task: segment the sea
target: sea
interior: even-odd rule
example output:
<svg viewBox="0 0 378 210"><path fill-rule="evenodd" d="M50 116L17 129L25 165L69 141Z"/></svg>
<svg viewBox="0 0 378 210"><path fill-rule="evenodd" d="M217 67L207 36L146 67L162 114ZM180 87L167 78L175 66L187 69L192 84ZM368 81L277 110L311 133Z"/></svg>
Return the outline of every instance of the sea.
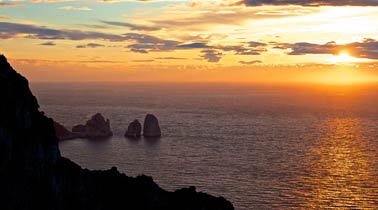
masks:
<svg viewBox="0 0 378 210"><path fill-rule="evenodd" d="M143 174L150 176L163 188L170 191L183 187L196 186L197 190L217 196L222 196L231 201L237 210L268 209L378 209L378 85L371 84L367 85L267 84L186 83L100 82L93 83L31 83L31 87L39 102L41 111L70 129L75 125L85 123L94 113L100 113L110 120L114 136L104 140L80 139L60 142L60 150L62 155L69 158L85 168L96 170L108 169L115 165L122 172L129 176L137 176ZM125 138L124 134L129 123L136 119L142 122L147 113L154 114L159 120L163 136L159 139L144 139L134 140Z"/></svg>

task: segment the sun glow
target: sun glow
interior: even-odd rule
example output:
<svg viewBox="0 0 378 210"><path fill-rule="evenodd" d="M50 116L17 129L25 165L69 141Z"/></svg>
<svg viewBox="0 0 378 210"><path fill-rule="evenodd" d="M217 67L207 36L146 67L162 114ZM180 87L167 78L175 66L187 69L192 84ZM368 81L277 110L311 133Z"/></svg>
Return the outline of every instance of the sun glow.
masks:
<svg viewBox="0 0 378 210"><path fill-rule="evenodd" d="M335 57L335 55L330 58L330 62L334 64L341 63L346 63L361 62L362 59L357 58L350 56L348 52L346 51L342 51L344 52L341 52L337 55Z"/></svg>
<svg viewBox="0 0 378 210"><path fill-rule="evenodd" d="M371 77L369 74L358 69L350 68L346 66L342 67L339 67L339 69L335 69L328 71L319 77L319 81L322 83L327 84L358 84L375 82L377 81L375 77Z"/></svg>

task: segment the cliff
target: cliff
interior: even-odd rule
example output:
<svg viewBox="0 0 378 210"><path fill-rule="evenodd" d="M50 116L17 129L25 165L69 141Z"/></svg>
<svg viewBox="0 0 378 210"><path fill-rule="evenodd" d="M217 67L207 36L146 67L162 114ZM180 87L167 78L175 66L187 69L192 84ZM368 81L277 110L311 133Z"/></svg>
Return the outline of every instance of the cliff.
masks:
<svg viewBox="0 0 378 210"><path fill-rule="evenodd" d="M25 210L29 209L44 210L109 210L116 209L147 210L233 210L233 205L222 197L214 197L204 193L196 192L194 187L182 189L172 192L165 191L156 184L151 178L146 176L130 177L117 171L115 167L105 171L91 171L83 168L68 159L61 156L54 128L54 121L39 111L39 105L29 88L28 81L14 70L7 61L5 57L0 55L0 210Z"/></svg>

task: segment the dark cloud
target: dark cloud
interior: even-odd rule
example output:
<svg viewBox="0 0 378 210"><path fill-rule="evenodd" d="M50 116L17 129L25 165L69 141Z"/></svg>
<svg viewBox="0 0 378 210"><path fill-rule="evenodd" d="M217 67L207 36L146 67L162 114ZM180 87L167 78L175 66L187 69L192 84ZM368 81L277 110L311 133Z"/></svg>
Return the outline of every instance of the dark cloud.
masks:
<svg viewBox="0 0 378 210"><path fill-rule="evenodd" d="M126 48L130 50L130 52L141 53L157 52L192 49L202 49L201 53L202 53L201 57L209 62L219 62L224 52L231 52L237 55L259 55L262 53L267 51L266 44L258 42L248 42L241 45L233 46L215 46L209 45L206 41L202 42L192 42L190 43L173 40L164 39L149 35L138 33L128 33L119 35L99 32L63 29L54 29L42 26L5 22L0 22L0 39L6 39L19 37L32 39L49 40L72 40L76 41L85 40L97 40L113 42L127 42ZM105 47L104 45L93 43L89 43L84 45L77 45L76 48L86 48ZM43 44L46 45L51 46L51 44ZM290 47L285 45L285 48Z"/></svg>
<svg viewBox="0 0 378 210"><path fill-rule="evenodd" d="M53 42L43 42L45 43L41 43L40 45L45 46L53 46L57 45Z"/></svg>
<svg viewBox="0 0 378 210"><path fill-rule="evenodd" d="M77 30L63 30L51 29L46 27L26 24L22 24L5 22L0 22L0 38L10 38L18 36L21 36L25 38L39 39L43 39L58 40L58 39L65 40L78 40L93 39L97 39L111 41L124 41L125 37L118 35L96 32L89 32Z"/></svg>
<svg viewBox="0 0 378 210"><path fill-rule="evenodd" d="M81 45L77 45L76 48L94 48L101 47L105 47L105 45L93 43L87 43L89 44Z"/></svg>
<svg viewBox="0 0 378 210"><path fill-rule="evenodd" d="M330 42L323 44L316 44L304 42L294 43L295 44L289 43L276 43L274 48L281 49L286 49L290 50L289 55L294 55L317 54L331 54L336 55L343 51L347 51L351 56L361 58L374 59L378 59L378 41L374 39L369 39L365 38L362 42L356 42L344 44L340 44L340 45L335 42Z"/></svg>
<svg viewBox="0 0 378 210"><path fill-rule="evenodd" d="M201 57L205 59L209 62L215 63L219 62L222 57L220 57L224 54L222 52L215 50L210 49L208 50L203 50L200 52L204 54Z"/></svg>
<svg viewBox="0 0 378 210"><path fill-rule="evenodd" d="M134 52L138 52L145 53L151 51L170 51L175 50L180 43L179 41L161 39L153 36L143 34L133 33L128 33L123 35L126 40L132 40L138 42L135 44L128 45L128 49L129 48Z"/></svg>
<svg viewBox="0 0 378 210"><path fill-rule="evenodd" d="M268 45L265 43L258 42L252 41L251 42L247 42L250 47L263 47Z"/></svg>
<svg viewBox="0 0 378 210"><path fill-rule="evenodd" d="M188 43L190 44L185 44L179 45L176 47L181 48L191 49L196 48L210 48L210 46L209 46L205 43Z"/></svg>
<svg viewBox="0 0 378 210"><path fill-rule="evenodd" d="M258 60L255 60L251 61L239 61L239 63L246 65L250 65L262 63L262 61Z"/></svg>
<svg viewBox="0 0 378 210"><path fill-rule="evenodd" d="M151 31L156 31L161 29L160 27L152 26L148 26L133 24L125 22L107 21L100 21L108 25L116 26L127 27L131 30Z"/></svg>
<svg viewBox="0 0 378 210"><path fill-rule="evenodd" d="M114 42L121 42L126 41L137 42L128 46L132 52L146 53L150 51L168 51L176 49L181 42L176 41L172 40L166 40L155 37L154 36L136 33L129 33L121 35L110 34L106 33L85 31L75 30L62 30L52 29L45 27L26 24L22 24L5 22L0 22L0 38L6 39L16 37L18 36L26 38L35 39L62 40L102 40ZM89 47L100 47L96 45L83 46L79 44L78 48Z"/></svg>
<svg viewBox="0 0 378 210"><path fill-rule="evenodd" d="M291 5L312 6L378 6L378 1L376 0L243 0L236 3L236 5L256 6L269 5Z"/></svg>
<svg viewBox="0 0 378 210"><path fill-rule="evenodd" d="M149 52L147 50L141 49L137 49L131 48L130 50L131 52L140 53L146 54Z"/></svg>

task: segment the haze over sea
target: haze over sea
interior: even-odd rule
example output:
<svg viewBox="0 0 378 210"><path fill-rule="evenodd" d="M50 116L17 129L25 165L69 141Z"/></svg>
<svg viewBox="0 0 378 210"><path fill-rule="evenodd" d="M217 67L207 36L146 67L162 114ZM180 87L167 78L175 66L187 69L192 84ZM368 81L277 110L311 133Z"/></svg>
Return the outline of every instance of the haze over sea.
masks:
<svg viewBox="0 0 378 210"><path fill-rule="evenodd" d="M61 154L90 169L107 169L116 165L120 171L133 176L145 174L153 177L156 182L164 188L170 190L188 186L196 186L198 190L225 197L234 203L237 210L265 209L378 209L378 113L378 85L357 86L327 85L306 86L296 85L278 85L206 84L113 83L32 83L31 87L45 113L67 127L83 123L98 111L110 120L114 136L106 141L94 141L83 139L60 142ZM123 137L128 124L135 119L142 121L147 113L154 113L159 119L163 137L158 140L130 140Z"/></svg>

